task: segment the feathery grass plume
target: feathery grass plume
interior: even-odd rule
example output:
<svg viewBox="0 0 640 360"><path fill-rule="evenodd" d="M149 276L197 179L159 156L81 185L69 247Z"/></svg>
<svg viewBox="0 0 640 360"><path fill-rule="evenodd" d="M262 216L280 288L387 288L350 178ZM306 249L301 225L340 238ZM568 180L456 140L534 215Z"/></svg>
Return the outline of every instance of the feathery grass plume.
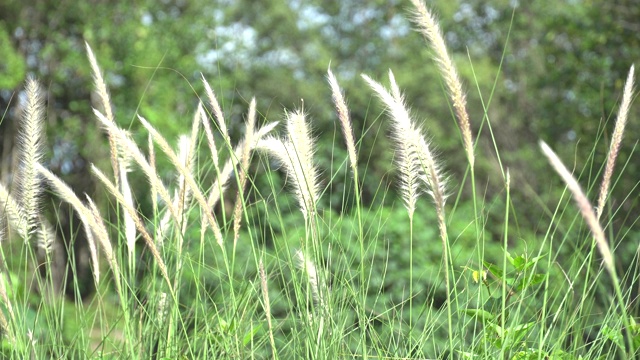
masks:
<svg viewBox="0 0 640 360"><path fill-rule="evenodd" d="M0 271L0 298L7 308L8 311L12 321L15 322L15 313L14 313L12 305L7 293L5 281L9 274L1 273ZM3 316L3 314L2 310L0 312Z"/></svg>
<svg viewBox="0 0 640 360"><path fill-rule="evenodd" d="M22 118L18 139L19 151L18 150L20 166L14 181L18 186L16 199L20 202L24 211L23 215L28 234L30 235L38 229L39 206L40 194L42 188L38 174L36 170L36 165L41 161L42 153L44 110L44 100L42 96L42 89L36 80L30 77L26 81L25 91L27 99Z"/></svg>
<svg viewBox="0 0 640 360"><path fill-rule="evenodd" d="M632 65L630 69L624 89L623 96L611 141L609 152L601 185L596 210L598 220L602 214L609 189L616 159L618 155L626 124L632 96L634 84L634 66Z"/></svg>
<svg viewBox="0 0 640 360"><path fill-rule="evenodd" d="M225 164L214 184L208 197L207 202L209 207L213 208L220 199L222 193L226 188L226 184L234 170L242 155L242 152L244 148L244 141L239 141L230 157ZM251 144L251 148L252 150L259 147L259 142L278 125L278 122L272 122L265 125L255 132Z"/></svg>
<svg viewBox="0 0 640 360"><path fill-rule="evenodd" d="M91 168L92 173L107 187L107 189L116 199L130 215L133 219L136 227L138 231L141 235L155 260L162 275L173 294L173 289L167 271L166 266L153 240L147 231L135 208L129 206L121 193L109 179L96 167L92 163Z"/></svg>
<svg viewBox="0 0 640 360"><path fill-rule="evenodd" d="M329 68L327 78L332 91L332 96L345 140L349 156L350 164L353 173L356 174L357 164L357 155L349 111L337 80L331 70Z"/></svg>
<svg viewBox="0 0 640 360"><path fill-rule="evenodd" d="M168 312L168 305L167 293L165 292L161 292L157 307L157 322L158 326L163 326L165 320Z"/></svg>
<svg viewBox="0 0 640 360"><path fill-rule="evenodd" d="M474 148L469 118L466 108L466 99L460 79L452 60L449 55L438 22L426 6L422 0L411 0L415 8L413 20L415 24L419 27L419 31L426 37L431 44L435 53L435 59L446 83L455 113L462 133L464 146L471 167L473 168L475 160Z"/></svg>
<svg viewBox="0 0 640 360"><path fill-rule="evenodd" d="M178 183L178 190L175 197L174 202L180 216L182 224L181 235L186 231L186 221L185 214L192 197L192 193L190 189L186 184L185 177L183 174L179 174ZM193 139L186 136L180 136L178 140L178 150L177 154L179 159L189 174L193 174L194 170L194 157L195 153L193 147Z"/></svg>
<svg viewBox="0 0 640 360"><path fill-rule="evenodd" d="M8 191L6 187L0 183L0 210L2 213L2 218L7 220L11 228L15 230L21 238L25 241L28 239L29 233L27 225L27 221L24 210Z"/></svg>
<svg viewBox="0 0 640 360"><path fill-rule="evenodd" d="M121 191L126 202L127 206L134 207L132 192L128 180L127 174L129 171L129 165L130 159L123 152L123 157L119 162L119 167L120 185ZM123 214L124 226L124 233L128 251L128 255L131 260L133 260L135 256L136 229L133 219L125 210Z"/></svg>
<svg viewBox="0 0 640 360"><path fill-rule="evenodd" d="M8 322L5 316L3 311L0 311L0 329L5 336L7 336L8 339L11 344L14 344L15 340ZM0 283L2 283L0 286L0 292L5 293L3 297L6 297L6 290L4 287L4 281L0 278ZM8 308L10 307L10 303L6 302Z"/></svg>
<svg viewBox="0 0 640 360"><path fill-rule="evenodd" d="M364 79L385 104L392 120L392 136L396 146L396 151L398 158L396 165L400 173L401 192L408 211L411 230L411 234L413 234L412 224L417 200L422 191L426 190L431 196L435 205L441 239L447 296L447 304L449 332L452 333L451 288L449 262L448 238L445 217L445 186L438 163L421 133L421 129L412 120L406 106L402 95L393 75L390 69L389 74L391 93L387 91L384 87L367 76L363 75ZM410 278L413 278L413 253L410 252ZM413 296L413 284L411 280L410 285L410 296ZM409 244L413 244L413 235ZM409 303L410 309L412 305L410 297ZM450 347L453 348L452 341Z"/></svg>
<svg viewBox="0 0 640 360"><path fill-rule="evenodd" d="M174 206L177 210L181 221L175 225L180 227L180 234L184 235L179 237L180 242L178 248L181 249L183 237L186 232L187 223L185 214L191 199L191 193L189 189L185 184L184 175L178 173L178 188L175 192L173 202ZM190 138L184 135L179 137L178 144L178 158L191 173L193 170L193 159L191 158L192 150L192 143ZM165 212L156 229L156 242L158 247L162 247L164 243L164 237L167 233L172 215L168 212Z"/></svg>
<svg viewBox="0 0 640 360"><path fill-rule="evenodd" d="M211 152L212 159L215 170L217 175L220 174L219 163L219 158L212 130L209 121L208 117L204 114L204 110L201 108L199 108L201 115L200 115L204 128L208 146Z"/></svg>
<svg viewBox="0 0 640 360"><path fill-rule="evenodd" d="M211 209L217 204L226 188L226 184L241 158L245 142L251 143L250 150L255 149L259 141L276 127L279 122L272 122L265 125L256 131L252 133L252 139L249 141L243 140L238 143L221 171L218 165L217 153L211 132L207 130L208 126L205 121L205 130L207 133L208 142L211 150L214 163L216 170L217 178L212 187L208 196L207 201L208 208ZM203 223L201 233L202 238L206 227L206 218L202 218ZM223 246L222 241L218 245Z"/></svg>
<svg viewBox="0 0 640 360"><path fill-rule="evenodd" d="M127 152L143 171L147 177L149 182L159 195L172 215L176 222L179 218L176 210L172 203L171 197L166 188L162 183L155 170L145 158L141 151L135 143L129 136L127 132L118 127L114 122L110 121L101 113L98 110L94 109L94 113L101 124L116 140L119 146L126 150Z"/></svg>
<svg viewBox="0 0 640 360"><path fill-rule="evenodd" d="M88 206L95 225L94 231L99 242L102 250L114 275L116 287L116 290L122 299L121 283L120 285L121 272L110 241L107 230L105 226L101 215L97 207L91 198L87 194L86 196Z"/></svg>
<svg viewBox="0 0 640 360"><path fill-rule="evenodd" d="M102 107L107 119L115 124L115 120L113 115L109 93L100 68L98 65L96 58L91 48L87 42L85 42L88 58L92 69L93 77L98 96L100 98ZM108 134L110 149L110 157L116 185L119 186L120 177L118 173L119 172L118 159L119 154L117 144L112 134Z"/></svg>
<svg viewBox="0 0 640 360"><path fill-rule="evenodd" d="M205 78L204 75L201 74L207 97L213 110L214 116L217 122L219 130L222 135L227 146L231 146L230 144L230 140L227 128L222 110L219 104L214 92Z"/></svg>
<svg viewBox="0 0 640 360"><path fill-rule="evenodd" d="M5 281L5 277L10 275L6 275L0 272L0 298L4 303L6 307L12 322L14 323L16 321L14 312L6 290ZM0 311L0 325L2 329L4 334L8 337L10 342L13 343L15 340L15 338L4 315L4 311ZM3 240L5 234L1 234L0 240Z"/></svg>
<svg viewBox="0 0 640 360"><path fill-rule="evenodd" d="M269 337L273 355L273 359L276 359L276 348L275 341L273 333L273 329L271 315L271 311L269 295L267 277L262 258L261 258L259 262L259 273L261 281L261 286L264 303L265 316L267 320L269 332Z"/></svg>
<svg viewBox="0 0 640 360"><path fill-rule="evenodd" d="M397 165L401 174L402 189L407 207L414 211L416 198L421 194L420 181L424 184L427 191L431 196L439 211L444 209L444 205L446 198L445 183L442 177L440 167L422 134L421 128L412 121L411 117L391 69L389 74L391 94L381 85L364 74L363 77L385 104L391 116L393 123L392 130L399 157Z"/></svg>
<svg viewBox="0 0 640 360"><path fill-rule="evenodd" d="M54 244L56 240L56 235L55 230L51 224L47 220L41 216L39 219L39 223L37 233L37 248L41 249L47 256L50 255L53 250Z"/></svg>
<svg viewBox="0 0 640 360"><path fill-rule="evenodd" d="M268 152L282 164L293 182L295 194L302 212L305 219L312 219L314 213L319 190L318 176L318 172L313 163L313 156L314 142L311 136L310 131L303 113L299 111L286 114L287 118L287 128L288 138L285 140L281 140L274 137L269 137L259 141L258 148Z"/></svg>
<svg viewBox="0 0 640 360"><path fill-rule="evenodd" d="M314 301L322 308L326 307L325 306L325 300L322 293L320 289L319 279L317 269L315 265L302 251L298 249L295 253L295 256L297 260L297 266L304 271L306 275L311 288Z"/></svg>
<svg viewBox="0 0 640 360"><path fill-rule="evenodd" d="M157 174L156 168L156 164L155 151L152 137L149 133L148 137L149 159L149 164L153 172ZM153 213L156 214L158 209L157 198L158 193L154 183L152 182L150 183L151 191L151 196Z"/></svg>
<svg viewBox="0 0 640 360"><path fill-rule="evenodd" d="M595 239L598 248L602 256L605 266L612 276L615 276L614 260L603 230L599 222L592 206L576 180L558 157L548 145L543 140L539 144L543 152L550 162L554 169L561 177L571 192L583 217L590 229Z"/></svg>
<svg viewBox="0 0 640 360"><path fill-rule="evenodd" d="M86 232L93 269L94 278L96 285L99 283L100 274L100 270L98 261L97 250L92 232L98 233L96 229L98 227L91 212L76 195L74 191L63 181L50 171L39 164L35 164L35 169L44 177L61 199L71 204L82 222Z"/></svg>
<svg viewBox="0 0 640 360"><path fill-rule="evenodd" d="M233 225L234 241L234 249L237 242L242 219L243 200L243 196L247 180L247 173L249 165L251 153L251 144L253 141L253 134L255 130L256 116L256 102L254 97L250 103L246 124L245 133L240 161L239 172L239 186L234 209L234 221Z"/></svg>
<svg viewBox="0 0 640 360"><path fill-rule="evenodd" d="M152 136L154 140L159 146L161 150L165 153L178 172L184 177L186 185L190 188L194 197L201 207L201 211L205 214L208 223L211 227L218 244L222 243L222 234L219 226L214 216L212 209L207 205L207 201L199 188L192 175L180 161L164 137L147 121L139 115L138 118L142 124ZM180 217L178 216L178 223L180 223Z"/></svg>

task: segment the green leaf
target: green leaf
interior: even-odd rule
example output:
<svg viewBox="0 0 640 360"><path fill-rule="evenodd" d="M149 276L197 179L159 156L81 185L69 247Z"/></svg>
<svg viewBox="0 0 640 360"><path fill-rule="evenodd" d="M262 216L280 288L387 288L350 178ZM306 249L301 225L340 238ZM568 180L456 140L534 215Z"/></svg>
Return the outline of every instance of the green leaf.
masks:
<svg viewBox="0 0 640 360"><path fill-rule="evenodd" d="M260 323L260 325L253 327L252 327L251 331L247 332L243 338L243 345L245 346L249 345L252 339L257 333L259 331L262 329L262 325Z"/></svg>
<svg viewBox="0 0 640 360"><path fill-rule="evenodd" d="M608 325L604 325L601 330L602 335L606 338L613 342L615 344L621 349L625 349L624 341L622 333L618 330L610 327Z"/></svg>
<svg viewBox="0 0 640 360"><path fill-rule="evenodd" d="M498 279L502 280L504 275L503 271L498 267L495 265L486 261L482 261L484 265L490 273Z"/></svg>
<svg viewBox="0 0 640 360"><path fill-rule="evenodd" d="M491 313L485 310L481 309L465 309L464 312L466 314L473 317L477 317L479 319L484 323L484 322L491 321L495 319L495 316Z"/></svg>

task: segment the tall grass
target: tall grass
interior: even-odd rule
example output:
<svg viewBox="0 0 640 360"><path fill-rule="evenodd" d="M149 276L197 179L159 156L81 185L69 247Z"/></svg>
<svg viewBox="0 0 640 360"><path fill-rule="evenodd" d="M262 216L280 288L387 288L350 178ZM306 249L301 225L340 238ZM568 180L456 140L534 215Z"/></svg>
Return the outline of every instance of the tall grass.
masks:
<svg viewBox="0 0 640 360"><path fill-rule="evenodd" d="M510 215L518 212L511 200L512 184L508 169L503 169L505 190L502 224L502 239L496 244L485 243L487 204L476 196L475 165L481 153L476 150L462 81L448 52L439 25L424 3L415 0L414 21L433 49L456 118L471 177L469 208L445 202L458 181L447 181L447 159L436 156L437 139L426 139L419 116L411 112L391 69L388 88L363 73L363 80L386 109L374 120L388 123L393 147L394 159L396 190L382 190L375 196L392 197L398 192L405 210L364 206L361 185L367 181L357 144L365 134L355 134L346 98L336 76L329 69L327 99L331 98L345 143L346 159L332 158L337 168L347 165L349 179L344 186L344 207L354 210L338 214L323 205L338 171L319 168L312 119L301 109L286 110L283 134L275 134L278 122L264 122L255 99L250 100L242 139L231 138L221 105L207 80L202 78L205 102L197 103L190 131L174 141L163 136L157 125L140 114L135 119L149 138L144 150L115 119L107 86L91 48L86 46L101 109L94 109L96 123L109 139L111 171L90 165L103 197L77 193L44 165L43 152L44 92L34 79L27 80L25 110L21 120L16 183L0 185L2 220L8 224L1 253L5 266L0 271L2 355L9 358L273 358L372 358L529 359L634 358L640 337L640 329L633 316L632 286L637 286L636 268L623 269L617 261L614 240L602 227L616 215L616 209L604 214L633 93L633 66L628 76L594 208L580 183L585 181L578 171L570 172L553 150L541 140L540 147L578 205L573 207L562 192L545 233L527 244L513 243ZM42 210L45 188L72 206L89 241L90 265L96 292L90 299L69 301L55 284L61 274L55 271L55 258L64 239L57 239ZM170 182L161 178L157 156L164 156L175 176ZM131 178L145 177L149 188L133 188ZM84 259L69 251L67 271ZM141 212L139 200L150 198L151 208ZM473 228L471 238L459 229L461 222ZM233 201L233 209L225 209L226 199ZM592 153L591 164L601 163ZM15 236L24 241L7 241ZM491 121L486 115L475 118Z"/></svg>

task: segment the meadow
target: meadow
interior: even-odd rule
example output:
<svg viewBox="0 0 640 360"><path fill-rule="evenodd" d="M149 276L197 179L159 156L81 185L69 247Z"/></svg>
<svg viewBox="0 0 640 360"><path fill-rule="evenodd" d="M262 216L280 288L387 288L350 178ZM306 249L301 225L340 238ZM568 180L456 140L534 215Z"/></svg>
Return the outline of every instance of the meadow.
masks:
<svg viewBox="0 0 640 360"><path fill-rule="evenodd" d="M624 137L629 110L634 97L634 69L631 65L622 94L608 94L621 99L610 139L599 132L597 138L610 144L606 155L574 154L586 160L585 168L573 168L571 159L562 159L541 139L535 151L549 161L544 177L564 184L543 196L557 196L544 229L520 229L517 220L522 202L512 202L512 193L522 191L512 184L509 168L501 165L495 176L501 183L500 201L486 202L476 174L477 127L488 133L500 156L488 112L469 115L466 92L436 19L421 0L412 0L412 22L431 50L449 100L445 103L456 123L465 173L460 179L448 172L448 159L439 153L426 123L411 110L392 68L384 79L362 73L359 83L370 91L371 107L366 109L371 123L388 123L389 133L376 133L371 126L356 134L350 115L349 98L328 63L326 79L327 99L303 99L299 108L286 109L284 119L265 119L251 98L239 138L231 137L229 115L224 113L216 92L204 75L190 130L171 140L142 113L133 115L145 134L133 134L116 121L109 89L90 43L86 48L99 106L94 106L94 126L100 128L110 145L109 167L90 166L98 187L95 194L80 194L45 166L45 92L37 79L28 78L24 86L25 99L18 134L18 164L10 184L0 184L1 217L6 226L2 236L0 295L1 354L5 358L282 359L633 359L640 348L640 326L637 321L637 241L633 225L618 232L611 227L614 217L625 217L623 205L611 201L610 195L628 164L618 156ZM57 238L56 215L43 200L48 192L70 205L90 246L88 253L73 253L72 239ZM371 149L392 154L391 186L369 184L369 153L361 151L364 137L388 137L390 146ZM317 135L307 106L332 108L336 124L331 163L318 164L317 157ZM71 267L87 262L95 293L88 297L79 295L83 280ZM372 200L362 200L365 184L376 189ZM392 207L375 206L398 195ZM64 288L76 289L76 297L62 294ZM149 211L141 211L140 203L151 203ZM143 179L144 187L130 186ZM618 261L621 251L629 261Z"/></svg>

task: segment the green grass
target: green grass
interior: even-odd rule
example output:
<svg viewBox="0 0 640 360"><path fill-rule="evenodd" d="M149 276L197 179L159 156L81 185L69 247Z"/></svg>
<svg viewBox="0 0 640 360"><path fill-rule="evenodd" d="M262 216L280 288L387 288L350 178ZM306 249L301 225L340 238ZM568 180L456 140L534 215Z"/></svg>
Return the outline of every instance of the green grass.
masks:
<svg viewBox="0 0 640 360"><path fill-rule="evenodd" d="M475 180L476 157L480 157L471 128L485 128L496 145L487 111L479 124L469 124L464 95L434 19L416 4L419 27L435 50L468 163L464 179L446 178L447 159L434 156L390 71L389 88L366 76L364 81L382 101L373 100L368 122L389 122L394 148L374 151L394 151L396 173L388 174L393 186L382 183L367 206L359 193L367 179L370 154L359 153L358 141L364 136L380 137L386 134L353 134L347 106L335 77L328 76L341 133L334 134L329 165L319 167L310 123L303 111L288 111L277 136L272 123L260 127L255 102L251 103L243 139L231 139L217 99L204 79L208 105L197 106L191 131L173 146L152 125L139 118L154 145L139 146L114 121L107 88L90 48L89 56L102 109L96 109L96 126L102 126L112 146L111 170L92 168L98 184L98 203L74 192L41 165L42 151L40 138L43 119L38 83L29 80L28 102L33 110L25 112L20 149L21 166L13 185L0 188L3 219L10 227L3 237L0 289L2 341L0 351L6 358L214 358L333 359L337 358L422 359L633 359L640 344L640 328L633 315L633 289L637 287L637 254L629 265L620 263L616 254L637 250L632 240L638 234L636 222L605 201L612 188L602 177L611 179L632 93L633 71L629 76L608 157L603 161L594 152L584 155L586 167L569 174L548 148L542 149L553 160L546 175L553 180L557 169L568 189L550 187L549 193L531 195L531 206L540 206L546 215L538 229L521 228L515 220L520 212L511 199L513 191L523 191L502 164L497 176L505 190L491 198L483 198ZM70 239L57 239L42 210L42 193L46 189L71 204L94 253L74 253ZM156 163L170 167L176 178L162 181ZM146 177L148 188L128 189L129 179ZM621 217L629 225L617 234L610 223ZM73 269L92 268L91 285ZM82 301L81 288L94 285L96 292ZM63 296L63 288L75 289L75 296ZM589 190L584 197L575 177ZM326 99L306 99L320 107ZM143 212L137 204L154 204ZM596 211L587 198L598 199ZM53 218L72 215L60 211Z"/></svg>

